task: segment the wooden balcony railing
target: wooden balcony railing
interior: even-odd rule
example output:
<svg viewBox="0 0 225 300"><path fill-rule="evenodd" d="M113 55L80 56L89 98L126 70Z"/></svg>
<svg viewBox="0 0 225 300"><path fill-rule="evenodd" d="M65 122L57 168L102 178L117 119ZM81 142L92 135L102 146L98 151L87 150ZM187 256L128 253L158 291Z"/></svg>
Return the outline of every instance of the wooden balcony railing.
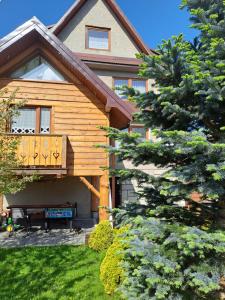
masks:
<svg viewBox="0 0 225 300"><path fill-rule="evenodd" d="M17 152L18 160L20 161L22 169L26 169L49 170L53 170L49 174L53 174L55 170L66 170L67 141L67 137L60 135L42 135L12 135L17 136L19 140L19 144ZM48 174L47 171L42 173Z"/></svg>

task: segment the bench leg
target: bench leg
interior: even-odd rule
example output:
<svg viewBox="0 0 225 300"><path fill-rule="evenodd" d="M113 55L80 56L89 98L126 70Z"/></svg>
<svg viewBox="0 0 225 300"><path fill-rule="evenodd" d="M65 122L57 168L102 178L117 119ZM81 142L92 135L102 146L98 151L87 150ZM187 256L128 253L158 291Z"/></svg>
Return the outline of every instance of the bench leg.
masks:
<svg viewBox="0 0 225 300"><path fill-rule="evenodd" d="M49 227L48 220L46 218L44 223L45 231L47 233L49 229Z"/></svg>
<svg viewBox="0 0 225 300"><path fill-rule="evenodd" d="M74 231L73 230L73 220L71 218L69 221L70 228L70 232Z"/></svg>

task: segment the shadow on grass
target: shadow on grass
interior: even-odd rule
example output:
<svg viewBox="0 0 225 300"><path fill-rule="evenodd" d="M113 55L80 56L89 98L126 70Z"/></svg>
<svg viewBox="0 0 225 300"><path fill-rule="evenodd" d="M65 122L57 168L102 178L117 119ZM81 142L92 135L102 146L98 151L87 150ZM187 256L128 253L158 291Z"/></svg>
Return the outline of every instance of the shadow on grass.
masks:
<svg viewBox="0 0 225 300"><path fill-rule="evenodd" d="M17 300L82 300L118 300L118 298L113 298L105 295L103 287L99 279L99 268L102 258L102 256L95 252L84 246L75 247L73 246L58 246L54 247L23 248L17 249L0 249L0 300L8 300L12 299Z"/></svg>

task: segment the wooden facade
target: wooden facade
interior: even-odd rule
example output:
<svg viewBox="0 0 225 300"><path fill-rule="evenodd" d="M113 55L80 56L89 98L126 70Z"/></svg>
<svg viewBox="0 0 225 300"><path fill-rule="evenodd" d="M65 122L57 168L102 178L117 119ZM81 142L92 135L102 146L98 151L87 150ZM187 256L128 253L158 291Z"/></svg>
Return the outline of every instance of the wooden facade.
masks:
<svg viewBox="0 0 225 300"><path fill-rule="evenodd" d="M16 93L16 99L19 101L26 99L26 105L37 106L51 107L51 136L47 137L52 140L50 144L54 148L54 139L56 142L56 135L67 136L67 158L66 167L68 170L68 175L79 176L98 176L104 174L100 167L108 165L108 159L107 155L103 149L95 147L98 144L107 144L107 139L106 134L98 127L109 125L108 113L104 112L104 105L81 84L59 83L18 80L0 79L0 89L7 89L9 94L17 88L20 90ZM30 149L29 159L32 160L33 149L29 146L36 137L31 135L23 137L23 139L29 139L30 144L26 146ZM62 143L61 139L57 139L59 146L59 152L62 151ZM19 150L21 154L23 151L23 142ZM44 141L48 138L44 135L40 138ZM55 164L61 165L61 160ZM33 165L33 161L30 161L29 165ZM29 164L26 158L25 165ZM38 165L46 164L38 162ZM38 156L43 158L42 153ZM38 144L41 145L41 140Z"/></svg>
<svg viewBox="0 0 225 300"><path fill-rule="evenodd" d="M123 128L128 125L132 117L128 108L113 91L109 88L77 57L40 23L37 19L33 18L4 39L0 41L0 91L6 91L0 96L5 98L16 91L16 102L25 101L25 106L36 109L36 128L32 134L19 134L20 143L18 148L17 155L21 163L21 167L15 174L31 174L36 172L44 176L62 177L67 176L77 176L92 194L92 211L99 210L99 219L103 220L108 218L106 209L109 205L109 173L107 169L110 164L109 154L99 145L110 145L109 139L100 126L114 126L118 128ZM20 79L12 79L11 73L38 55L42 57L63 76L65 80L51 81ZM40 133L40 113L44 107L50 111L50 128L46 135Z"/></svg>
<svg viewBox="0 0 225 300"><path fill-rule="evenodd" d="M37 106L51 107L51 135L23 135L19 137L21 139L18 151L18 157L22 164L21 172L27 171L27 174L36 171L40 174L48 175L53 174L66 174L69 176L101 176L100 192L102 201L101 206L108 206L108 184L109 178L107 173L100 168L102 167L109 166L109 158L107 153L101 148L96 148L97 144L107 144L108 142L105 132L98 128L101 126L109 126L109 114L105 112L104 105L84 86L80 83L75 84L69 83L40 82L36 81L4 79L0 79L0 89L7 89L8 94L19 88L16 94L16 100L20 101L25 100L27 105L34 107ZM100 215L101 219L107 218L106 214L103 210ZM47 141L47 146L43 145Z"/></svg>

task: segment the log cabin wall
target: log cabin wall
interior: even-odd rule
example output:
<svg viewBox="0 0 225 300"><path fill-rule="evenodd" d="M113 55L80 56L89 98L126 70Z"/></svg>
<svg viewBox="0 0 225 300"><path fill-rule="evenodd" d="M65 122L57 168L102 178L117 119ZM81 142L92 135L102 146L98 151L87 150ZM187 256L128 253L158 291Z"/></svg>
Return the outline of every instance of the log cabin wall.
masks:
<svg viewBox="0 0 225 300"><path fill-rule="evenodd" d="M43 82L27 80L16 80L2 78L0 81L0 90L7 89L9 94L17 88L20 88L16 94L16 100L26 100L26 105L39 106L46 106L51 107L51 134L67 135L68 139L67 150L67 161L68 175L77 176L102 176L103 172L100 167L108 165L108 156L103 149L94 147L97 144L104 144L108 143L108 139L103 131L98 128L99 125L109 126L109 114L105 112L103 104L82 84L77 79L76 83L47 82Z"/></svg>

